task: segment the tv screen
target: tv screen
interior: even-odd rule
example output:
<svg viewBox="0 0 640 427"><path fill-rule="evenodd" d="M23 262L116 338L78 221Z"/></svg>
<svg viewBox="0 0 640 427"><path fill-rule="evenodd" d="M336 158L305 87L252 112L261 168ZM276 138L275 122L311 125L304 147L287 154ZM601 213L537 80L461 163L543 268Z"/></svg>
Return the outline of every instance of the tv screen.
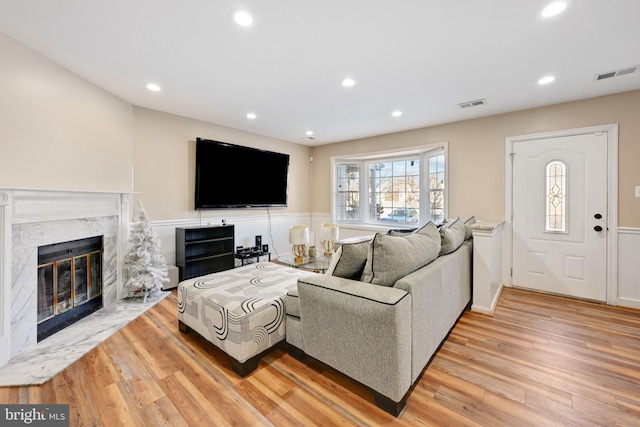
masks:
<svg viewBox="0 0 640 427"><path fill-rule="evenodd" d="M196 162L195 209L256 208L287 207L287 192L289 155L216 141L197 138L196 143Z"/></svg>

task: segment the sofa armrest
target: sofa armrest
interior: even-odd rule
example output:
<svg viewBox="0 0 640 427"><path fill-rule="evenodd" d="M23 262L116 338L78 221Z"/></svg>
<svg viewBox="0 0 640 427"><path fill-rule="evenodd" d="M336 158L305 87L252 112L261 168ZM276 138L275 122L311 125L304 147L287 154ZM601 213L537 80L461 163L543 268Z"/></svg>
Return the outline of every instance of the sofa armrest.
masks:
<svg viewBox="0 0 640 427"><path fill-rule="evenodd" d="M298 291L304 348L304 352L358 381L396 402L400 401L411 386L411 295L400 289L375 285L327 275L311 275L298 279Z"/></svg>

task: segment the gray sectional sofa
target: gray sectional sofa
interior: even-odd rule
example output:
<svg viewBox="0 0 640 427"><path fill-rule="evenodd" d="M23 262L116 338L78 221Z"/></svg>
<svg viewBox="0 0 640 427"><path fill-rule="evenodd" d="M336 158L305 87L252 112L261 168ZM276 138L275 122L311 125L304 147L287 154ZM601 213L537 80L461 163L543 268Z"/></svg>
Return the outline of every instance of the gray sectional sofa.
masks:
<svg viewBox="0 0 640 427"><path fill-rule="evenodd" d="M472 218L466 221L458 219L447 223L439 228L431 222L411 233L379 233L367 240L341 244L327 274L306 276L298 279L297 288L288 292L286 303L286 337L290 354L300 360L308 355L330 366L370 388L379 407L396 416L401 412L412 387L464 310L471 306L472 242L470 228Z"/></svg>

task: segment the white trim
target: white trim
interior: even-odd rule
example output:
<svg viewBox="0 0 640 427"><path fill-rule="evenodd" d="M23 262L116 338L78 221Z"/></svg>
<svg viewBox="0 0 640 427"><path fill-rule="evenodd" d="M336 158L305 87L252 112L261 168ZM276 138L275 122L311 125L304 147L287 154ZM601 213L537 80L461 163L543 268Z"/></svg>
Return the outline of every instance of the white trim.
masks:
<svg viewBox="0 0 640 427"><path fill-rule="evenodd" d="M640 228L632 227L618 227L618 234L619 234L640 235Z"/></svg>
<svg viewBox="0 0 640 427"><path fill-rule="evenodd" d="M378 158L412 155L418 155L424 152L443 147L447 145L449 141L442 141L440 142L423 145L402 148L400 149L392 149L347 155L337 155L330 158L332 165L335 160L350 159L355 159L366 160Z"/></svg>
<svg viewBox="0 0 640 427"><path fill-rule="evenodd" d="M512 253L513 249L512 217L513 205L513 166L510 155L513 151L513 144L517 142L607 132L608 200L607 266L607 305L618 305L617 285L618 281L618 273L617 269L618 261L618 184L618 124L610 124L540 133L514 136L505 138L505 228L504 233L505 243L503 276L505 285L512 286L511 269L513 265Z"/></svg>
<svg viewBox="0 0 640 427"><path fill-rule="evenodd" d="M0 366L7 364L11 357L11 267L11 252L12 248L11 233L12 224L11 213L11 193L4 192L0 192Z"/></svg>
<svg viewBox="0 0 640 427"><path fill-rule="evenodd" d="M223 215L218 217L212 218L184 219L150 221L150 224L154 227L205 227L209 225L220 225L224 219L229 224L244 222L262 221L269 217L294 218L299 218L305 223L309 221L312 215L308 213L279 213L275 214L271 213L265 213L261 215L239 216L227 216Z"/></svg>
<svg viewBox="0 0 640 427"><path fill-rule="evenodd" d="M475 312L492 316L494 315L497 304L504 288L504 284L500 284L495 294L491 303L488 307L481 306L477 304L472 304L471 310Z"/></svg>
<svg viewBox="0 0 640 427"><path fill-rule="evenodd" d="M620 297L621 298L617 298L617 303L616 305L623 307L631 308L636 309L640 309L640 301L639 299L635 299Z"/></svg>

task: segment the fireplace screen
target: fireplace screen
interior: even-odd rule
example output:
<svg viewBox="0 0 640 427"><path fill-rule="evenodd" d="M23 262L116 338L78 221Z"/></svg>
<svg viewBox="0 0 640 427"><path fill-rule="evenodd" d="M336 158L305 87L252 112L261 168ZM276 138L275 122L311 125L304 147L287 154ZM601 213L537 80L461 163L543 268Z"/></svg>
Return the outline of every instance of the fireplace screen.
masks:
<svg viewBox="0 0 640 427"><path fill-rule="evenodd" d="M41 247L39 248L38 283L38 341L98 309L102 306L102 237L97 237Z"/></svg>

